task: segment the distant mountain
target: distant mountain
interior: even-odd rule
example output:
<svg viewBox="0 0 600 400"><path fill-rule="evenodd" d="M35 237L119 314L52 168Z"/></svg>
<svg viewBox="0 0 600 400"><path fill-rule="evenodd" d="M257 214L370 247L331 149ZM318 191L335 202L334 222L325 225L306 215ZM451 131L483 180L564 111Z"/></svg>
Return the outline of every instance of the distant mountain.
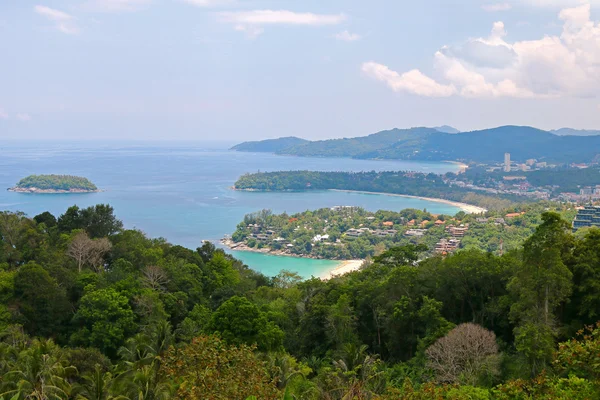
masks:
<svg viewBox="0 0 600 400"><path fill-rule="evenodd" d="M569 128L560 128L562 129L554 130L550 131L550 132L560 136L593 136L600 135L600 130L580 130Z"/></svg>
<svg viewBox="0 0 600 400"><path fill-rule="evenodd" d="M435 128L393 129L376 133L363 137L337 139L318 141L305 141L301 140L300 144L287 146L276 140L273 146L270 141L244 143L232 149L243 151L273 151L278 154L320 157L349 157L363 159L388 159L445 161L468 161L490 163L503 161L504 153L510 153L513 161L524 161L531 158L556 163L589 162L600 159L600 136L560 136L547 131L525 126L502 126L502 127L470 132L452 133L441 132ZM291 138L282 138L280 142Z"/></svg>
<svg viewBox="0 0 600 400"><path fill-rule="evenodd" d="M432 128L440 132L452 134L457 134L461 132L457 129L451 126L445 125L441 126Z"/></svg>
<svg viewBox="0 0 600 400"><path fill-rule="evenodd" d="M282 137L284 138L261 140L263 141L251 141L242 143L232 147L231 150L247 152L278 152L291 147L301 145L310 142L307 140L295 137Z"/></svg>
<svg viewBox="0 0 600 400"><path fill-rule="evenodd" d="M428 136L438 132L432 128L413 128L409 129L395 129L378 132L364 137L336 139L309 142L301 145L285 149L278 153L299 156L334 157L350 157L363 158L364 154L380 151L390 147L396 144L400 144L407 149L418 149L425 141Z"/></svg>

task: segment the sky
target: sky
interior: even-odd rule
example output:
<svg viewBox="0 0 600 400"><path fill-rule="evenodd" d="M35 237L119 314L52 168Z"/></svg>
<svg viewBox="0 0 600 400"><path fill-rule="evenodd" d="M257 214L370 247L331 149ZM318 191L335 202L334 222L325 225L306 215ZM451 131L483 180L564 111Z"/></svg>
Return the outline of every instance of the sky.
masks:
<svg viewBox="0 0 600 400"><path fill-rule="evenodd" d="M0 140L219 140L236 141L291 136L315 139L361 136L386 129L447 125L466 131L511 124L550 128L600 129L600 0L460 0L65 0L0 0Z"/></svg>

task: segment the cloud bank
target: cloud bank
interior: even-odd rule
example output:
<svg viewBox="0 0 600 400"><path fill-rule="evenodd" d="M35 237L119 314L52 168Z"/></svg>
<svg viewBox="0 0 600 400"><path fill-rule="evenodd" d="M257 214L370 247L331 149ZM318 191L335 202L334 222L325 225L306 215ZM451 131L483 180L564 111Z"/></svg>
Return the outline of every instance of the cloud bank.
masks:
<svg viewBox="0 0 600 400"><path fill-rule="evenodd" d="M504 40L507 35L503 22L494 23L490 36L486 38L471 39L458 46L444 46L434 54L434 66L435 79L427 76L418 70L399 73L382 64L372 61L363 63L362 70L367 76L382 82L395 91L430 97L444 97L454 95L470 98L490 98L503 97L526 98L581 97L595 97L600 89L600 24L592 22L590 4L564 9L559 14L559 19L564 22L561 36L546 36L537 40L519 41L511 43Z"/></svg>

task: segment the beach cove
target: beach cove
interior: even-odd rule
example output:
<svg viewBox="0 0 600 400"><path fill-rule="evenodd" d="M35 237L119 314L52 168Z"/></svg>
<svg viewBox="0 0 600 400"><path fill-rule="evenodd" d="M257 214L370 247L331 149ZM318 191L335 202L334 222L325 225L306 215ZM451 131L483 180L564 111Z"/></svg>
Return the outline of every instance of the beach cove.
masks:
<svg viewBox="0 0 600 400"><path fill-rule="evenodd" d="M288 157L265 153L258 154L234 152L200 143L173 145L150 143L115 144L90 142L76 144L16 142L3 144L0 150L0 189L0 210L22 211L31 217L48 210L58 217L74 204L83 207L99 204L110 204L127 229L139 229L151 237L163 237L172 243L194 249L206 240L217 244L224 235L231 234L244 215L266 208L272 209L274 213L292 213L340 205L352 205L375 211L379 209L399 211L405 208L426 209L432 213L454 214L461 209L454 205L414 198L356 193L321 191L306 193L269 193L234 191L230 189L239 176L247 172L308 169L318 171L372 171L407 170L440 173L459 170L459 166L451 163L422 163L418 162ZM304 277L322 277L341 266L341 261L302 259L247 252L230 252L251 267L269 276L276 275L282 268L297 272ZM45 173L70 174L88 177L104 191L96 193L71 193L46 195L12 192L5 190L13 186L24 176Z"/></svg>

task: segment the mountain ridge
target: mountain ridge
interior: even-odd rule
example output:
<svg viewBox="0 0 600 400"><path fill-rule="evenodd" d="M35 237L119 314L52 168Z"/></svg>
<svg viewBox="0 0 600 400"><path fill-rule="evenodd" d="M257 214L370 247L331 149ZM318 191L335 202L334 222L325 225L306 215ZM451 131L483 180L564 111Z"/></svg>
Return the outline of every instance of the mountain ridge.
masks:
<svg viewBox="0 0 600 400"><path fill-rule="evenodd" d="M273 152L282 155L293 155L307 157L348 157L362 159L387 159L433 161L455 161L497 163L504 161L504 153L510 153L513 161L523 162L528 159L535 159L555 163L587 163L600 160L600 135L562 135L528 126L507 125L494 128L458 133L443 132L436 128L417 127L406 129L390 129L359 137L311 141L296 138L296 143L289 143L290 138L270 139L266 141L246 142L231 149L241 151ZM243 150L249 147L253 150Z"/></svg>

